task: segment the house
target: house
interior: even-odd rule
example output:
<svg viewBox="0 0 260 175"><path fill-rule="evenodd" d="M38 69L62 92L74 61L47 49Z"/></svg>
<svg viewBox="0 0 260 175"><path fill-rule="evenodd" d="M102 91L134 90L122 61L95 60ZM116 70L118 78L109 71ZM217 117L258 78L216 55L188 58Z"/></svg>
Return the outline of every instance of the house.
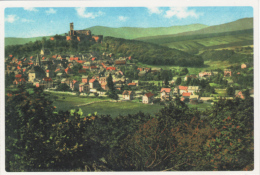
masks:
<svg viewBox="0 0 260 175"><path fill-rule="evenodd" d="M231 69L224 69L224 77L228 76L232 76L232 73Z"/></svg>
<svg viewBox="0 0 260 175"><path fill-rule="evenodd" d="M132 82L133 83L128 83L128 86L132 87L136 87L137 86L136 83Z"/></svg>
<svg viewBox="0 0 260 175"><path fill-rule="evenodd" d="M190 103L195 104L197 104L199 99L199 95L190 95Z"/></svg>
<svg viewBox="0 0 260 175"><path fill-rule="evenodd" d="M79 82L76 80L74 80L70 82L70 88L74 91L78 91L79 89Z"/></svg>
<svg viewBox="0 0 260 175"><path fill-rule="evenodd" d="M209 77L213 75L212 72L200 72L199 75L199 77Z"/></svg>
<svg viewBox="0 0 260 175"><path fill-rule="evenodd" d="M123 98L125 100L132 100L133 98L133 92L131 91L124 90L123 94L122 92Z"/></svg>
<svg viewBox="0 0 260 175"><path fill-rule="evenodd" d="M186 77L185 75L184 81L187 81L189 77L191 79L196 79L198 77L195 75L187 75Z"/></svg>
<svg viewBox="0 0 260 175"><path fill-rule="evenodd" d="M139 80L132 80L132 83L135 83L137 87L139 84Z"/></svg>
<svg viewBox="0 0 260 175"><path fill-rule="evenodd" d="M124 60L115 60L114 64L117 65L125 65L126 63L126 61Z"/></svg>
<svg viewBox="0 0 260 175"><path fill-rule="evenodd" d="M146 75L147 72L146 71L142 71L138 73L138 76L142 77Z"/></svg>
<svg viewBox="0 0 260 175"><path fill-rule="evenodd" d="M20 77L21 78L16 78L13 82L14 85L19 85L27 83L26 82L26 80L25 79Z"/></svg>
<svg viewBox="0 0 260 175"><path fill-rule="evenodd" d="M82 83L88 83L88 76L83 75L82 78Z"/></svg>
<svg viewBox="0 0 260 175"><path fill-rule="evenodd" d="M161 94L161 100L170 100L170 99L172 96L172 92L171 88L161 88L161 92L160 90Z"/></svg>
<svg viewBox="0 0 260 175"><path fill-rule="evenodd" d="M89 90L89 85L86 83L80 83L79 86L79 92L85 92Z"/></svg>
<svg viewBox="0 0 260 175"><path fill-rule="evenodd" d="M102 82L101 84L101 88L105 90L105 91L109 90L109 87L107 86L107 82Z"/></svg>
<svg viewBox="0 0 260 175"><path fill-rule="evenodd" d="M99 87L99 82L95 79L90 79L89 82L89 88L94 89Z"/></svg>
<svg viewBox="0 0 260 175"><path fill-rule="evenodd" d="M46 77L50 77L51 79L54 75L54 72L51 70L48 69L44 72L46 72Z"/></svg>
<svg viewBox="0 0 260 175"><path fill-rule="evenodd" d="M200 91L200 87L198 86L188 86L188 92L193 93L191 94L198 93Z"/></svg>
<svg viewBox="0 0 260 175"><path fill-rule="evenodd" d="M242 90L236 90L235 93L235 97L242 98L240 99L245 99L245 96Z"/></svg>
<svg viewBox="0 0 260 175"><path fill-rule="evenodd" d="M107 77L101 77L100 76L99 81L100 84L108 82L107 81Z"/></svg>
<svg viewBox="0 0 260 175"><path fill-rule="evenodd" d="M153 102L154 94L150 92L149 92L145 94L144 94L142 98L142 103L148 104Z"/></svg>
<svg viewBox="0 0 260 175"><path fill-rule="evenodd" d="M43 82L43 86L46 90L48 88L52 88L53 86L53 82L52 78L48 77L44 77L46 78L43 78L43 81L42 84Z"/></svg>
<svg viewBox="0 0 260 175"><path fill-rule="evenodd" d="M188 87L186 86L178 86L178 92L179 94L183 94L184 92L188 92Z"/></svg>
<svg viewBox="0 0 260 175"><path fill-rule="evenodd" d="M191 94L191 93L186 92L187 93L183 92L185 93L182 93L182 99L184 100L181 101L185 102L189 102ZM183 98L184 98L185 99L183 99Z"/></svg>
<svg viewBox="0 0 260 175"><path fill-rule="evenodd" d="M241 69L244 69L248 67L248 64L244 63L242 64L241 65Z"/></svg>

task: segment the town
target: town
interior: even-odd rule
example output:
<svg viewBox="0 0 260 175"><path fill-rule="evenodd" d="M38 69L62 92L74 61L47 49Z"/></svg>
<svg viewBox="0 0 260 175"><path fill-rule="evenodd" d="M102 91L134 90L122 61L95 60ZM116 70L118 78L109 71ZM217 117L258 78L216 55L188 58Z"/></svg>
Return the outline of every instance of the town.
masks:
<svg viewBox="0 0 260 175"><path fill-rule="evenodd" d="M244 63L236 70L229 69L210 71L202 71L197 74L189 74L188 70L184 68L178 73L172 70L163 70L162 68L148 67L138 67L137 63L131 55L124 57L117 57L112 53L103 52L103 53L93 51L84 54L72 55L62 55L55 53L51 53L49 49L42 46L40 53L27 57L16 57L10 54L5 60L6 74L14 76L8 78L13 80L11 87L23 84L29 87L41 87L48 91L69 91L73 94L84 96L93 96L97 97L108 96L110 90L114 95L109 96L117 102L122 101L134 100L139 103L151 104L160 103L164 104L178 97L181 101L195 105L203 103L212 104L214 100L218 100L220 98L233 99L234 97L245 98L245 90L232 88L233 81L230 77L235 76L239 76L239 73L249 68L249 65ZM69 32L63 39L67 41L76 40L89 40L94 38L94 42L102 43L104 36L91 36L91 31L87 30L82 30L78 31L73 29L73 23L71 23ZM222 90L208 85L216 83L216 81L220 81L223 88ZM146 81L147 77L156 77L161 76L161 81ZM229 91L224 95L218 96L216 91ZM246 92L253 97L253 87ZM49 39L54 42L55 38L51 36ZM135 74L135 76L129 76L129 74ZM110 76L112 82L108 82ZM178 75L180 76L173 76L173 74Z"/></svg>

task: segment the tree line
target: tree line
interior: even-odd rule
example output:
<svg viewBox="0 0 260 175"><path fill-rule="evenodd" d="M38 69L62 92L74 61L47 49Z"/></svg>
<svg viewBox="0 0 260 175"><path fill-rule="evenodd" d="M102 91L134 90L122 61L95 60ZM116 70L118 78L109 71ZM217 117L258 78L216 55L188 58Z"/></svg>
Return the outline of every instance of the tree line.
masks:
<svg viewBox="0 0 260 175"><path fill-rule="evenodd" d="M35 88L34 93L30 94L21 86L16 92L6 92L5 102L5 115L6 171L10 172L23 171L167 171L228 170L252 170L254 166L254 144L253 140L254 122L253 112L254 110L253 99L249 97L243 100L237 98L232 101L222 99L211 108L203 112L190 108L178 99L166 106L154 116L140 112L133 115L122 116L112 119L109 114L100 116L93 114L85 116L81 111L56 111L49 96L40 88Z"/></svg>

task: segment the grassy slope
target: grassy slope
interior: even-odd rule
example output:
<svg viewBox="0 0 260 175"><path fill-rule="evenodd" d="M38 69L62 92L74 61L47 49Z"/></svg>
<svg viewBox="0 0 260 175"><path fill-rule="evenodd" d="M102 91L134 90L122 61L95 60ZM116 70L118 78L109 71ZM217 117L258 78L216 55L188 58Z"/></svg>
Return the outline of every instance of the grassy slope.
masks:
<svg viewBox="0 0 260 175"><path fill-rule="evenodd" d="M98 35L110 36L114 37L127 39L131 39L139 37L144 37L158 35L162 35L175 34L188 31L193 31L208 27L207 25L199 24L190 24L192 25L176 26L169 27L149 28L142 28L128 27L114 28L99 26L88 28L93 34ZM5 46L9 45L22 44L23 44L27 43L31 41L33 42L37 40L41 40L42 38L43 37L25 38L15 38L7 37L9 38L5 38ZM47 38L50 36L46 36Z"/></svg>
<svg viewBox="0 0 260 175"><path fill-rule="evenodd" d="M245 31L245 33L237 34L226 36L221 36L205 38L190 40L183 41L173 42L162 44L164 46L168 46L166 47L173 48L182 50L195 49L210 49L223 48L232 46L236 46L253 45L253 33L251 32L249 33Z"/></svg>
<svg viewBox="0 0 260 175"><path fill-rule="evenodd" d="M89 31L90 29L92 33L96 35L101 35L114 37L128 39L132 39L140 37L155 36L160 35L164 35L175 34L188 31L193 31L198 30L203 28L208 27L208 26L200 24L193 24L189 25L179 26L163 27L145 28L126 27L114 28L98 26L88 28Z"/></svg>

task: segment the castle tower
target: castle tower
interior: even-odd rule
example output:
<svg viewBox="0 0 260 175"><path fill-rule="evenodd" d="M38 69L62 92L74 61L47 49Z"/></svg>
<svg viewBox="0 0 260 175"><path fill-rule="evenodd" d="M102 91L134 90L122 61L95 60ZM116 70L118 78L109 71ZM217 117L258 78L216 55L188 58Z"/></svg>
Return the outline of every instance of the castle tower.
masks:
<svg viewBox="0 0 260 175"><path fill-rule="evenodd" d="M74 36L74 24L72 23L70 23L70 36Z"/></svg>

